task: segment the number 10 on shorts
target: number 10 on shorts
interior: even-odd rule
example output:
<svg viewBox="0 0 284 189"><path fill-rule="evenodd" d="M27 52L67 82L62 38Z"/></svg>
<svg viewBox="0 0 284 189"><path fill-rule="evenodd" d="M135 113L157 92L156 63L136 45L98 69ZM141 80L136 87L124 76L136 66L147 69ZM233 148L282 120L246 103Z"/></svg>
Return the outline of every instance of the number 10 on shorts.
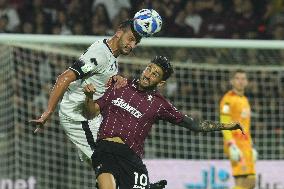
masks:
<svg viewBox="0 0 284 189"><path fill-rule="evenodd" d="M133 189L145 189L145 186L146 188L148 182L148 178L146 174L142 174L138 175L140 174L136 172L134 172L135 179L135 183L133 187Z"/></svg>

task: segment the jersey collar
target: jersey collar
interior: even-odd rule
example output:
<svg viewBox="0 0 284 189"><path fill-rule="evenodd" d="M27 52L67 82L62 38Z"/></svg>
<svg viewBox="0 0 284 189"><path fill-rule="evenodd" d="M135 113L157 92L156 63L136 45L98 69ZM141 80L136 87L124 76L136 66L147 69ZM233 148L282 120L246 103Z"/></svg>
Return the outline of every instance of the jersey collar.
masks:
<svg viewBox="0 0 284 189"><path fill-rule="evenodd" d="M108 44L107 41L107 39L104 39L103 42L107 47L114 57L114 54L112 50Z"/></svg>

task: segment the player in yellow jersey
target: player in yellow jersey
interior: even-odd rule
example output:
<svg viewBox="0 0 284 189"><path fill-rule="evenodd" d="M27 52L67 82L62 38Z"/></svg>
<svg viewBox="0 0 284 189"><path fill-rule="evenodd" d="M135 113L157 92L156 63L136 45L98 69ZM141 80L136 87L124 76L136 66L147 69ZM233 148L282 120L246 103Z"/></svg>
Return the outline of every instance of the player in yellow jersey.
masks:
<svg viewBox="0 0 284 189"><path fill-rule="evenodd" d="M255 173L255 162L257 158L257 153L253 146L250 130L251 108L248 99L244 94L245 89L248 85L248 81L247 76L245 71L240 69L233 72L230 78L230 82L233 88L225 94L222 99L220 103L220 119L221 123L229 123L233 121L238 121L244 128L245 136L239 130L233 131L223 131L224 145L224 149L225 153L231 161L232 169L232 174L235 179L235 187L232 189L254 189L256 180Z"/></svg>

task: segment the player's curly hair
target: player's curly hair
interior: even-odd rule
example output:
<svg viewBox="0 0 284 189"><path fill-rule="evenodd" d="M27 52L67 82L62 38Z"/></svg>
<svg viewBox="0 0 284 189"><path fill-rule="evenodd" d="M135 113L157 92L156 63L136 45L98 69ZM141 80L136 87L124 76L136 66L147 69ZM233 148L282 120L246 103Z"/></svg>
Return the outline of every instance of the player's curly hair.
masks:
<svg viewBox="0 0 284 189"><path fill-rule="evenodd" d="M163 78L161 78L165 81L172 75L174 71L173 72L173 68L168 58L164 56L156 56L150 61L153 63L159 66L163 71Z"/></svg>
<svg viewBox="0 0 284 189"><path fill-rule="evenodd" d="M119 26L118 27L118 28L123 30L127 28L131 29L132 32L136 40L136 44L140 43L142 36L141 36L135 31L134 27L134 23L132 19L131 19L121 22Z"/></svg>

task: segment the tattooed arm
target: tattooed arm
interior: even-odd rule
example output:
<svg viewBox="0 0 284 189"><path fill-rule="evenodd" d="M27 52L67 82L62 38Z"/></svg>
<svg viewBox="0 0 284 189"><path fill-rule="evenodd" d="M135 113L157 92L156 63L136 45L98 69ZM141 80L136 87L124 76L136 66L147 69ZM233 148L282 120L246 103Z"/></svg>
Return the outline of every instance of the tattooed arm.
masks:
<svg viewBox="0 0 284 189"><path fill-rule="evenodd" d="M240 129L243 133L243 129L239 123L235 123L223 124L223 123L206 120L202 121L198 121L190 117L186 116L185 116L183 120L179 125L180 126L188 129L191 130L199 132L207 132L225 130L233 130Z"/></svg>

